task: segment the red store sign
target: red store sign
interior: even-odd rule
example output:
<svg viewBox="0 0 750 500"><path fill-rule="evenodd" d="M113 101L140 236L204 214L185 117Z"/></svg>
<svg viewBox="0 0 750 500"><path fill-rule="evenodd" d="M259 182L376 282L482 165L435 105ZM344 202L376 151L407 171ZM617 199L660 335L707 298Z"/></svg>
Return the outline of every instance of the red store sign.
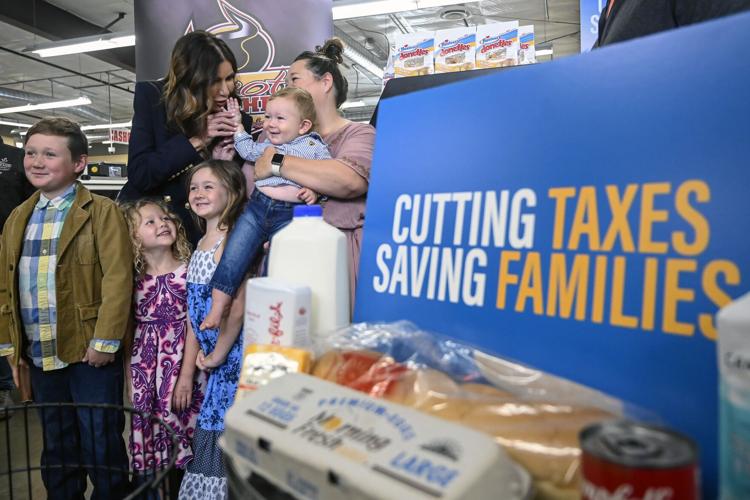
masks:
<svg viewBox="0 0 750 500"><path fill-rule="evenodd" d="M110 129L110 141L113 143L128 144L130 139L130 130L124 129Z"/></svg>

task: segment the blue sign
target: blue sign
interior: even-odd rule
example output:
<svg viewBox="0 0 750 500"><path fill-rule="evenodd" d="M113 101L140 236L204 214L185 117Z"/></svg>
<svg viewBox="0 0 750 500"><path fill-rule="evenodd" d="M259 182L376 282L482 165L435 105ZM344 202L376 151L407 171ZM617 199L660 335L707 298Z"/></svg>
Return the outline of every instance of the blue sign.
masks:
<svg viewBox="0 0 750 500"><path fill-rule="evenodd" d="M355 321L411 320L424 328L449 335L550 372L589 385L658 413L667 425L687 433L700 444L706 493L716 492L717 375L714 313L723 305L750 289L750 65L732 51L715 49L750 45L750 13L681 29L549 63L521 67L394 98L381 102L358 288Z"/></svg>
<svg viewBox="0 0 750 500"><path fill-rule="evenodd" d="M598 35L598 24L601 12L607 4L607 0L580 0L580 17L581 27L580 32L581 48L581 52L585 52L590 51L597 39Z"/></svg>

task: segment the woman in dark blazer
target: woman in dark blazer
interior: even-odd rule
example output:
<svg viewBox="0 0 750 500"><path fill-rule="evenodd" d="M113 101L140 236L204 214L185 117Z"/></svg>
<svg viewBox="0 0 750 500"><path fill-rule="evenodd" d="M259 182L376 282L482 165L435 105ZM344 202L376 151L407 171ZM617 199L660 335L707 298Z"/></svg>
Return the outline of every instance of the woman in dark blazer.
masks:
<svg viewBox="0 0 750 500"><path fill-rule="evenodd" d="M233 137L235 126L225 108L228 97L234 96L237 65L234 56L225 42L206 32L196 31L185 35L177 41L172 53L168 75L163 80L138 82L135 88L133 122L128 154L128 179L118 197L118 201L127 201L147 197L162 197L181 218L192 244L196 244L201 234L185 205L187 201L186 175L191 166L211 157L222 158L233 158ZM243 115L243 124L249 132L252 122L248 115Z"/></svg>

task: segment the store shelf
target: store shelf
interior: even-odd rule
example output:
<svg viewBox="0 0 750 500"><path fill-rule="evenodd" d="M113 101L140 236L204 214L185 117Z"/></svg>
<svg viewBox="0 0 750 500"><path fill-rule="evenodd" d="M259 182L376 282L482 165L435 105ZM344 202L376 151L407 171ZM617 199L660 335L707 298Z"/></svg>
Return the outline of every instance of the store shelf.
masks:
<svg viewBox="0 0 750 500"><path fill-rule="evenodd" d="M107 177L92 177L88 179L81 180L82 184L92 191L118 191L123 187L127 180L127 178Z"/></svg>

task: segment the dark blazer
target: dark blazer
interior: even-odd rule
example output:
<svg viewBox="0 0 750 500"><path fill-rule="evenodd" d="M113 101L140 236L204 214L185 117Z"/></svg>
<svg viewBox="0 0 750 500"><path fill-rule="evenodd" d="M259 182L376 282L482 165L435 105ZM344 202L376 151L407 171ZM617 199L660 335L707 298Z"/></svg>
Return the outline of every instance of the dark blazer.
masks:
<svg viewBox="0 0 750 500"><path fill-rule="evenodd" d="M134 114L128 153L127 181L118 195L118 201L127 201L147 197L164 197L182 220L188 233L188 238L195 245L200 238L201 232L192 219L189 211L185 206L187 202L187 173L190 166L202 162L203 158L198 154L185 135L167 127L165 106L162 100L163 81L146 81L136 83L134 99ZM251 118L243 113L243 124L249 132L251 126Z"/></svg>
<svg viewBox="0 0 750 500"><path fill-rule="evenodd" d="M3 144L0 140L0 193L3 193L0 197L0 233L2 233L3 227L7 218L14 208L20 204L35 192L35 188L29 182L26 177L23 165L24 155L23 149Z"/></svg>
<svg viewBox="0 0 750 500"><path fill-rule="evenodd" d="M607 0L614 3L608 17L606 14L609 7L605 6L601 13L598 28L598 38L593 48L599 47L711 19L728 15L750 9L750 0Z"/></svg>

